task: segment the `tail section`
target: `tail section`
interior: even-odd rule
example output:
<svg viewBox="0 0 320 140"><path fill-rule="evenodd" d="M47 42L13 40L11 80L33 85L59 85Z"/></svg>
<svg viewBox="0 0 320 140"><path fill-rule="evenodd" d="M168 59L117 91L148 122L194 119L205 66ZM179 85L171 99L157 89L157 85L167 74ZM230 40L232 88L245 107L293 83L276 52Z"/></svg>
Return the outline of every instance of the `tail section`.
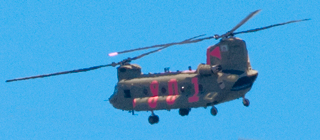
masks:
<svg viewBox="0 0 320 140"><path fill-rule="evenodd" d="M232 38L234 37L230 38L223 39L218 43L212 46L208 47L207 52L207 64L210 65L221 65L222 69L222 71L229 73L234 73L245 72L251 67L249 61L248 54L245 42L242 40L238 38Z"/></svg>

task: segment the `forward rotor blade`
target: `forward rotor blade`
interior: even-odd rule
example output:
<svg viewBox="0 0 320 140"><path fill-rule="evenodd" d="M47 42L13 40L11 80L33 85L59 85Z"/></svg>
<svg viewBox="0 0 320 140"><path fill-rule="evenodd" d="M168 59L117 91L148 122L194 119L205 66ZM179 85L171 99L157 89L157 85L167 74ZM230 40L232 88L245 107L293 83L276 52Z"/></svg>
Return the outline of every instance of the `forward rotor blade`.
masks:
<svg viewBox="0 0 320 140"><path fill-rule="evenodd" d="M212 36L208 36L210 37L206 37L194 40L188 39L179 43L175 43L175 44L172 45L178 45L186 44L195 43L206 40L215 38ZM146 53L133 58L132 60L136 60L141 58L145 56L153 53L158 52L168 47L173 46L171 45L173 44L168 44L169 45L167 45L156 50L152 51Z"/></svg>
<svg viewBox="0 0 320 140"><path fill-rule="evenodd" d="M119 55L120 54L127 53L135 51L143 50L148 49L159 47L161 47L165 45L166 44L159 44L161 45L147 46L149 47L138 48L130 50L127 50L118 52L114 52L107 54L112 57L113 56Z"/></svg>
<svg viewBox="0 0 320 140"><path fill-rule="evenodd" d="M193 39L206 35L204 33L203 35L199 35L188 39L180 42L176 42L164 44L155 45L151 46L138 48L134 49L128 50L117 52L110 53L107 55L112 56L116 56L116 55L130 52L142 50L154 48L168 46L168 45L170 46L180 44L183 42L192 40ZM185 42L184 44L186 44Z"/></svg>
<svg viewBox="0 0 320 140"><path fill-rule="evenodd" d="M148 55L162 50L170 46L164 46L166 47L162 47L158 49L145 53L135 57L134 57L129 60L136 60Z"/></svg>
<svg viewBox="0 0 320 140"><path fill-rule="evenodd" d="M216 39L226 37L230 35L231 34L236 30L250 19L261 11L262 10L257 10L251 13L239 23L232 29L228 32L220 36L215 37Z"/></svg>
<svg viewBox="0 0 320 140"><path fill-rule="evenodd" d="M32 79L41 78L52 76L55 76L60 75L73 73L84 72L97 69L110 66L115 66L119 64L120 63L114 63L113 61L113 63L105 65L94 66L92 67L79 69L67 71L60 72L48 74L34 76L19 78L14 79L6 80L6 82L10 82L24 80Z"/></svg>
<svg viewBox="0 0 320 140"><path fill-rule="evenodd" d="M184 44L195 43L205 40L211 39L215 38L213 36L209 36L209 37L200 38L195 40L191 40L195 38L196 37L188 39L184 41L182 41L178 43L172 44L168 44L158 49L148 52L132 58L129 60L136 60L141 58L145 56L153 53L158 52L164 49L173 45L180 45Z"/></svg>
<svg viewBox="0 0 320 140"><path fill-rule="evenodd" d="M253 29L245 31L244 31L233 33L233 35L247 33L255 32L258 31L263 30L274 27L279 26L280 26L292 23L306 21L311 20L309 19L303 19L301 20L295 20L282 23L272 25L264 27Z"/></svg>
<svg viewBox="0 0 320 140"><path fill-rule="evenodd" d="M60 72L48 74L34 76L19 78L7 80L5 81L8 82L18 81L31 79L42 78L51 76L55 76L60 75L73 73L84 72L101 68L111 66L115 66L125 64L130 61L139 59L145 56L159 51L173 45L179 45L183 44L194 43L205 40L215 38L213 37L207 37L194 40L193 39L197 38L205 35L199 35L183 41L179 42L170 43L161 45L161 46L165 46L156 50L145 53L140 55L133 58L129 58L124 60L117 63L114 62L110 64L104 65L95 66L87 68L78 69L74 70ZM155 45L152 47L160 47L160 45Z"/></svg>

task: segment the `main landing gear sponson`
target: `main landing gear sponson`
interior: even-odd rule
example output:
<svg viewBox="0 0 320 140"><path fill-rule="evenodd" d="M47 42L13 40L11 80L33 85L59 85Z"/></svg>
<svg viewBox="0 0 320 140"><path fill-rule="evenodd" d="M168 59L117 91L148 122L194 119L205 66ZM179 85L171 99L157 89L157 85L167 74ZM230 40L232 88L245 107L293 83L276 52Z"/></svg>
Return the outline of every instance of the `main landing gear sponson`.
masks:
<svg viewBox="0 0 320 140"><path fill-rule="evenodd" d="M151 116L149 116L148 120L151 125L152 125L159 122L159 117L156 115L155 115L153 111L150 112L152 112ZM185 116L188 115L191 110L190 108L186 109L185 108L181 108L179 109L179 113L181 116ZM213 116L216 116L218 112L217 108L214 106L213 105L210 111ZM244 97L243 98L243 105L247 107L250 105L250 101Z"/></svg>
<svg viewBox="0 0 320 140"><path fill-rule="evenodd" d="M180 108L179 111L179 115L184 116L188 115L191 110L190 108L185 109L187 108Z"/></svg>
<svg viewBox="0 0 320 140"><path fill-rule="evenodd" d="M159 117L156 115L155 115L153 111L150 112L152 112L151 116L149 116L148 120L151 125L152 125L159 122Z"/></svg>
<svg viewBox="0 0 320 140"><path fill-rule="evenodd" d="M243 105L247 107L250 105L250 101L244 97L243 98Z"/></svg>

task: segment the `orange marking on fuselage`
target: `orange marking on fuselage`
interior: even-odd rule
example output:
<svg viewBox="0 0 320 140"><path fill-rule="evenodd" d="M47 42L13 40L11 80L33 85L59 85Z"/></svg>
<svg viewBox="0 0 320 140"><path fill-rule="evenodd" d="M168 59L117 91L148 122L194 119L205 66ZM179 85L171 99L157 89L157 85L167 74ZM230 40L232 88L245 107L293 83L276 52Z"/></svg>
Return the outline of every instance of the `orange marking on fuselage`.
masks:
<svg viewBox="0 0 320 140"><path fill-rule="evenodd" d="M158 96L159 85L158 81L155 80L151 82L150 86L150 90L153 96L154 98L154 96Z"/></svg>
<svg viewBox="0 0 320 140"><path fill-rule="evenodd" d="M168 105L173 105L174 104L177 97L177 95L170 95L166 97L166 101Z"/></svg>
<svg viewBox="0 0 320 140"><path fill-rule="evenodd" d="M151 97L148 99L148 103L151 108L156 108L158 99L158 96L154 96L156 97Z"/></svg>
<svg viewBox="0 0 320 140"><path fill-rule="evenodd" d="M152 95L153 96L148 99L148 103L151 108L155 108L157 105L158 97L159 85L158 81L155 80L151 82L150 86L150 90L152 94Z"/></svg>
<svg viewBox="0 0 320 140"><path fill-rule="evenodd" d="M221 59L221 56L220 47L218 46L211 51L210 50L211 47L210 46L207 50L207 64L210 65L211 63L210 62L210 58L211 56L215 57L219 59Z"/></svg>
<svg viewBox="0 0 320 140"><path fill-rule="evenodd" d="M175 79L170 79L168 82L168 87L169 95L178 95L179 93L178 94L178 89L177 80Z"/></svg>
<svg viewBox="0 0 320 140"><path fill-rule="evenodd" d="M135 108L137 100L138 99L134 99L133 102L133 108Z"/></svg>

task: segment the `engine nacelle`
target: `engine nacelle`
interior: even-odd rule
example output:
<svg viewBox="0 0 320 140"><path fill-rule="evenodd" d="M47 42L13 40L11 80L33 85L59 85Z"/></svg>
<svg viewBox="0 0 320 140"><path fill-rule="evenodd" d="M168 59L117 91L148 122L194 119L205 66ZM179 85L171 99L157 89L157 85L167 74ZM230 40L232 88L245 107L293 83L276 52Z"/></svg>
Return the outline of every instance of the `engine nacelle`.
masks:
<svg viewBox="0 0 320 140"><path fill-rule="evenodd" d="M199 75L204 76L210 76L212 74L217 74L222 69L220 65L214 65L212 66L204 64L200 64L197 69L197 73L198 71Z"/></svg>
<svg viewBox="0 0 320 140"><path fill-rule="evenodd" d="M209 65L203 64L199 64L198 68L197 69L197 73L202 76L210 76L212 73L211 66Z"/></svg>
<svg viewBox="0 0 320 140"><path fill-rule="evenodd" d="M211 66L211 68L212 72L216 74L217 73L222 70L222 69L221 65L215 65Z"/></svg>
<svg viewBox="0 0 320 140"><path fill-rule="evenodd" d="M141 67L138 65L134 64L130 64L128 65L123 65L117 68L118 72L118 81L119 81L123 79L130 79L135 78L141 75Z"/></svg>

